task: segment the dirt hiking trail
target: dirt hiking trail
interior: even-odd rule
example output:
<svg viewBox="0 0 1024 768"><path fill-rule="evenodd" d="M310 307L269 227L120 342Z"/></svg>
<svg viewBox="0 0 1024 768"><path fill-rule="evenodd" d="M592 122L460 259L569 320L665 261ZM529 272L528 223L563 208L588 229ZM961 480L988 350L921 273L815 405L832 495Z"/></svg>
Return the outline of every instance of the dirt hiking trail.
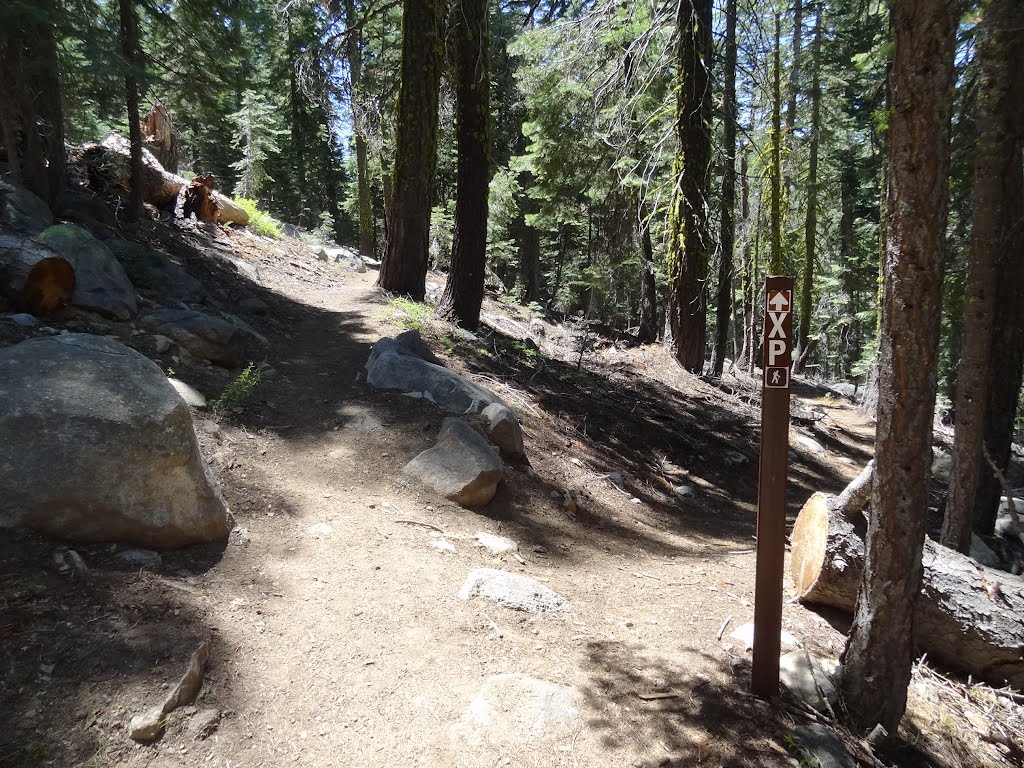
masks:
<svg viewBox="0 0 1024 768"><path fill-rule="evenodd" d="M51 567L54 543L24 532L0 536L0 641L5 649L0 716L0 764L15 766L432 766L574 768L606 766L797 766L789 738L808 715L787 697L768 704L749 696L749 652L729 633L752 619L758 436L753 384L712 384L679 372L662 349L598 346L578 371L557 326L549 325L541 350L485 329L474 339L391 301L374 286L375 271L359 274L315 261L302 248L274 246L240 234L196 235L178 258L228 299L257 294L272 310L244 318L267 338L265 378L241 413L225 417L193 411L201 446L224 490L237 525L226 544L164 553L159 568L133 571L115 563L112 546L75 546L92 571L88 579L70 582ZM375 340L418 325L430 347L451 367L491 388L518 411L526 434L527 463L507 465L507 478L489 506L472 512L428 493L399 474L406 462L433 444L444 413L430 402L368 388L363 367ZM838 492L871 454L871 425L853 407L809 389L796 407L788 507L792 516L812 491ZM532 615L457 595L471 570L482 567L505 569L541 581L569 601L565 613ZM127 723L180 677L193 650L208 639L211 657L198 703L169 714L164 736L151 746L127 738ZM783 628L820 658L836 658L847 627L786 601ZM232 376L209 366L177 365L174 374L212 397ZM520 545L518 554L491 555L474 540L479 531L508 537ZM518 309L489 299L483 312L496 323L523 324ZM171 368L126 327L112 330ZM243 259L250 269L231 269L227 257Z"/></svg>

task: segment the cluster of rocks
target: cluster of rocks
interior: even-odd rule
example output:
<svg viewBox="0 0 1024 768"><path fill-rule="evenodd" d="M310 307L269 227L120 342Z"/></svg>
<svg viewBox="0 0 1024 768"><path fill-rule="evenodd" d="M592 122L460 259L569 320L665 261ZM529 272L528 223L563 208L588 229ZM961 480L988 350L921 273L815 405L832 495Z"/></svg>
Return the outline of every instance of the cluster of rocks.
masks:
<svg viewBox="0 0 1024 768"><path fill-rule="evenodd" d="M520 460L525 456L522 430L516 413L493 393L442 365L422 339L417 329L411 329L393 338L383 337L374 346L366 366L368 384L381 389L396 390L407 396L429 399L445 410L460 415L444 419L435 446L416 456L403 470L403 474L417 480L440 495L465 507L483 506L492 500L504 475L503 460Z"/></svg>
<svg viewBox="0 0 1024 768"><path fill-rule="evenodd" d="M368 267L377 269L381 266L379 261L361 256L358 252L350 248L333 245L313 245L311 249L313 256L319 261L336 264L359 273L365 273Z"/></svg>
<svg viewBox="0 0 1024 768"><path fill-rule="evenodd" d="M114 238L102 241L77 224L55 223L46 204L24 189L0 181L0 292L16 305L27 303L26 289L42 265L58 265L74 288L67 300L71 306L117 321L139 321L144 328L174 343L183 355L232 368L241 365L247 344L266 342L257 332L240 319L222 311L222 318L187 306L184 302L201 302L208 299L201 283L164 255L136 243ZM141 316L138 290L146 291L177 306L146 313ZM31 304L59 303L64 297L33 297ZM17 313L15 323L29 326L28 313ZM98 200L91 208L104 207Z"/></svg>

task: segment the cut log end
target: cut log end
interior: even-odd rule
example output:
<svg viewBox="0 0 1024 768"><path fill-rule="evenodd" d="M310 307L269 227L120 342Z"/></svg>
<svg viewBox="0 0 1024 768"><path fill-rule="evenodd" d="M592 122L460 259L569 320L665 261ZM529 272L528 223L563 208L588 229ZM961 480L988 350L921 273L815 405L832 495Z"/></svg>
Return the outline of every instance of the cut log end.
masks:
<svg viewBox="0 0 1024 768"><path fill-rule="evenodd" d="M75 284L75 271L70 262L63 258L53 257L40 260L30 270L21 293L21 303L24 310L34 315L47 314L69 303L73 295Z"/></svg>
<svg viewBox="0 0 1024 768"><path fill-rule="evenodd" d="M801 600L814 591L814 586L818 581L826 555L825 546L827 538L829 495L819 492L810 497L799 513L791 535L791 573L798 596Z"/></svg>

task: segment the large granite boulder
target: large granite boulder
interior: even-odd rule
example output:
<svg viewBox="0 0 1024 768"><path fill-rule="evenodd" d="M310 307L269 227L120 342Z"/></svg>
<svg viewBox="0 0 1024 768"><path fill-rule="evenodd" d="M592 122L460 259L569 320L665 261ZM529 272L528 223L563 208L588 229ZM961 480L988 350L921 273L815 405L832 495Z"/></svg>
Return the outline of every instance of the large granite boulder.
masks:
<svg viewBox="0 0 1024 768"><path fill-rule="evenodd" d="M420 337L418 331L408 331L393 339L384 337L375 344L367 363L367 382L376 388L397 390L403 393L420 396L431 400L447 410L457 413L478 413L492 403L504 403L493 393L442 366Z"/></svg>
<svg viewBox="0 0 1024 768"><path fill-rule="evenodd" d="M118 239L113 239L106 242L111 251L122 265L136 288L152 291L166 298L172 298L189 303L202 299L207 294L202 284L163 254L137 243Z"/></svg>
<svg viewBox="0 0 1024 768"><path fill-rule="evenodd" d="M173 548L225 537L231 529L230 515L201 454L188 407L156 364L117 341L86 334L68 334L33 340L0 350L0 473L0 527L24 526L62 539L128 543L150 548Z"/></svg>
<svg viewBox="0 0 1024 768"><path fill-rule="evenodd" d="M81 227L71 224L59 224L48 228L38 235L36 240L70 262L74 268L75 282L71 304L118 319L128 320L137 314L136 292L123 267L107 246Z"/></svg>
<svg viewBox="0 0 1024 768"><path fill-rule="evenodd" d="M481 435L463 421L455 418L446 418L443 422L437 443L434 447L419 454L402 470L404 474L419 481L440 495L465 507L472 507L485 505L492 500L504 475L502 462L496 452Z"/></svg>
<svg viewBox="0 0 1024 768"><path fill-rule="evenodd" d="M168 337L195 356L232 369L242 364L243 341L241 330L233 323L194 310L166 309L142 317L142 324L153 333Z"/></svg>

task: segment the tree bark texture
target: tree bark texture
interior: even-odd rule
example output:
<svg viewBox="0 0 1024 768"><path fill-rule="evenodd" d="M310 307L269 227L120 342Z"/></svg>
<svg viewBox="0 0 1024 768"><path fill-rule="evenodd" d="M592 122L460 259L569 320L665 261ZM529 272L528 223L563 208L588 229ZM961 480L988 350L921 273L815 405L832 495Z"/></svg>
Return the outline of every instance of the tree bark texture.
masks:
<svg viewBox="0 0 1024 768"><path fill-rule="evenodd" d="M63 99L54 25L58 10L52 0L37 0L30 12L8 14L0 30L0 93L0 112L9 156L13 157L12 166L23 185L43 200L54 211L58 211L65 184L65 157L62 103Z"/></svg>
<svg viewBox="0 0 1024 768"><path fill-rule="evenodd" d="M736 183L736 122L737 118L736 89L737 48L736 35L736 0L728 0L726 10L726 27L724 71L724 142L725 164L723 171L721 205L721 251L716 308L716 332L712 369L715 376L722 376L732 313L732 276L734 259Z"/></svg>
<svg viewBox="0 0 1024 768"><path fill-rule="evenodd" d="M1003 0L991 3L1006 12L1000 25L1007 62L1008 88L1007 109L1009 140L1004 148L1008 151L1000 170L1003 217L1001 222L995 267L997 273L994 318L993 363L989 369L990 380L983 439L994 462L1005 471L1009 461L1024 360L1024 281L1024 174L1022 154L1024 143L1024 5ZM975 530L980 533L991 533L994 529L1002 488L986 463L980 477L976 505Z"/></svg>
<svg viewBox="0 0 1024 768"><path fill-rule="evenodd" d="M942 290L944 240L947 218L950 116L956 12L954 0L894 0L891 9L891 31L895 43L889 111L888 217L878 362L879 394L875 451L876 469L866 539L866 558L854 623L841 659L843 696L855 721L864 728L879 724L894 735L904 712L914 653L914 604L921 586L922 558L932 454L931 448Z"/></svg>
<svg viewBox="0 0 1024 768"><path fill-rule="evenodd" d="M1020 186L1020 142L1014 131L1010 73L1012 37L1021 33L1009 30L1014 0L992 0L985 5L983 28L978 50L982 70L979 119L980 131L977 148L971 254L965 299L962 351L957 373L955 437L949 488L941 541L945 546L967 553L970 549L980 475L992 473L981 450L994 356L1003 352L993 348L995 301L998 282L1013 278L1010 274L998 275L997 262L1008 263L1010 254L1007 227L1020 222L1020 212L1005 207L1020 199L1013 189ZM1010 373L998 366L1003 377Z"/></svg>
<svg viewBox="0 0 1024 768"><path fill-rule="evenodd" d="M984 567L971 558L930 541L924 543L922 587L914 608L914 654L925 652L932 661L1000 687L1009 684L1020 690L1024 685L1024 627L1018 619L1024 612L1024 578ZM797 516L792 535L791 575L801 603L831 606L848 613L854 612L864 567L866 520L862 512L866 499L860 493L846 499L815 493ZM854 484L868 476L863 488L870 489L870 465Z"/></svg>
<svg viewBox="0 0 1024 768"><path fill-rule="evenodd" d="M377 284L384 289L422 302L425 294L425 278L428 262L430 219L436 158L439 85L443 51L442 32L445 4L439 0L405 0L403 14L403 52L396 135L396 151L391 211L386 248Z"/></svg>
<svg viewBox="0 0 1024 768"><path fill-rule="evenodd" d="M456 125L458 161L456 203L451 266L441 301L440 314L464 328L474 331L478 325L485 283L489 180L489 116L490 112L488 0L460 0L453 5L456 64Z"/></svg>
<svg viewBox="0 0 1024 768"><path fill-rule="evenodd" d="M119 0L120 27L122 50L126 67L125 77L126 106L129 131L129 142L130 146L129 161L130 178L127 217L129 221L138 221L143 210L142 167L142 138L139 108L139 86L136 73L139 65L139 37L137 13L133 0Z"/></svg>
<svg viewBox="0 0 1024 768"><path fill-rule="evenodd" d="M783 270L782 215L781 146L782 142L781 129L781 26L780 14L775 14L775 41L772 78L773 86L771 122L772 126L770 151L771 155L770 164L771 246L768 270L770 275L781 275Z"/></svg>
<svg viewBox="0 0 1024 768"><path fill-rule="evenodd" d="M678 47L677 55L676 114L677 151L673 166L675 182L669 220L669 271L672 288L673 350L676 359L688 370L699 373L703 370L707 341L705 294L711 247L708 223L708 201L711 149L710 123L711 111L711 92L710 83L712 3L708 0L680 0L677 17Z"/></svg>
<svg viewBox="0 0 1024 768"><path fill-rule="evenodd" d="M362 76L362 35L357 33L358 19L354 0L346 0L345 8L348 31L347 52L350 81L350 97L357 169L357 201L360 256L374 259L373 219L372 196L368 175L367 158L366 124L361 80Z"/></svg>
<svg viewBox="0 0 1024 768"><path fill-rule="evenodd" d="M753 341L753 273L751 255L751 240L753 233L750 220L748 164L747 151L745 146L740 161L741 201L741 216L744 231L743 246L741 253L742 297L743 312L742 345L740 356L740 366L746 369L751 369L748 361L752 353Z"/></svg>
<svg viewBox="0 0 1024 768"><path fill-rule="evenodd" d="M812 308L813 279L816 253L816 241L818 190L817 178L819 145L821 88L820 83L821 31L821 10L817 9L815 15L814 39L812 45L812 79L811 90L812 108L808 168L805 228L805 254L804 267L801 279L799 301L799 321L797 337L802 351L796 357L794 372L799 373L805 365L810 349L810 331Z"/></svg>

